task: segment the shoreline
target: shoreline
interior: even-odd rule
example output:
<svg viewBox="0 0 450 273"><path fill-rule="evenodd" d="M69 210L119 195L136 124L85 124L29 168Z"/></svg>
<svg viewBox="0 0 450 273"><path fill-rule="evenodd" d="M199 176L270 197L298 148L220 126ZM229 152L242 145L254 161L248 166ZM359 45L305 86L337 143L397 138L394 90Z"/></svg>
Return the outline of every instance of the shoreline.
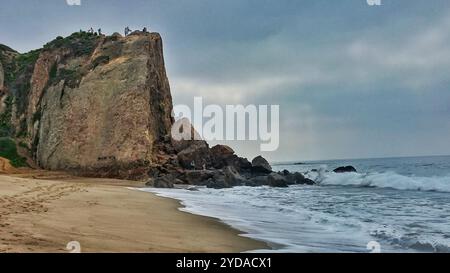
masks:
<svg viewBox="0 0 450 273"><path fill-rule="evenodd" d="M166 198L177 201L180 205L179 210L182 212L198 216L210 218L220 222L234 230L240 231L240 237L247 238L264 243L266 247L245 251L249 253L284 253L295 252L286 241L275 240L272 236L267 237L266 230L248 223L252 222L246 217L235 217L235 215L230 217L213 209L204 209L207 207L213 205L206 200L197 203L199 197L189 196L189 195L197 193L202 190L192 192L181 187L173 189L164 189L158 188L144 187L135 189L143 192L157 195L159 197ZM202 193L203 196L208 196L208 193Z"/></svg>
<svg viewBox="0 0 450 273"><path fill-rule="evenodd" d="M163 194L165 193L158 192L158 188L146 187L138 188L134 188L130 187L130 189L147 193L154 195L161 198L166 199L177 202L179 206L177 211L191 215L203 217L211 219L218 222L235 231L239 237L248 239L253 240L259 242L263 244L263 248L254 249L250 249L243 252L256 253L264 252L279 251L285 249L286 245L261 238L252 234L252 232L243 227L229 223L225 219L221 219L219 216L209 215L195 210L191 208L184 204L186 201L179 197L167 196ZM177 188L175 189L169 189L172 190L184 190L181 188Z"/></svg>
<svg viewBox="0 0 450 273"><path fill-rule="evenodd" d="M215 218L202 216L179 210L183 207L178 200L158 196L154 193L145 192L126 188L131 186L137 188L143 185L121 180L69 177L58 179L41 180L30 178L23 178L26 174L20 175L0 175L0 252L70 252L65 248L69 242L76 241L80 243L82 252L126 252L177 253L209 252L218 253L229 252L233 253L264 249L270 249L267 243L242 236L242 232Z"/></svg>
<svg viewBox="0 0 450 273"><path fill-rule="evenodd" d="M145 187L141 188L129 188L132 190L140 191L145 193L154 195L160 198L176 202L178 206L177 210L182 213L190 215L202 217L210 219L217 222L234 231L238 237L252 240L261 243L263 247L255 249L249 249L242 252L256 252L278 250L283 249L284 245L269 241L260 238L252 237L250 233L240 228L233 225L218 217L214 216L209 216L200 212L196 212L190 209L184 204L183 205L184 200L174 197L170 197L164 196L156 192L148 191L143 191L143 189L153 189L157 190L157 188Z"/></svg>

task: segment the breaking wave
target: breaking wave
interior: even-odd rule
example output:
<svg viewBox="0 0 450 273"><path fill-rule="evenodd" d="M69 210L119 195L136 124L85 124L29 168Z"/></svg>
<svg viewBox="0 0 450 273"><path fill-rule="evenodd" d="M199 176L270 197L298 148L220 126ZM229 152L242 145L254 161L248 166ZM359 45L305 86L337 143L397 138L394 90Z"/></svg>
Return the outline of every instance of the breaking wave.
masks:
<svg viewBox="0 0 450 273"><path fill-rule="evenodd" d="M406 176L398 174L394 172L376 173L361 174L359 173L335 173L319 171L318 175L312 178L316 180L321 185L335 185L348 186L367 187L388 188L401 190L424 191L445 192L450 194L450 176L434 177L426 177Z"/></svg>

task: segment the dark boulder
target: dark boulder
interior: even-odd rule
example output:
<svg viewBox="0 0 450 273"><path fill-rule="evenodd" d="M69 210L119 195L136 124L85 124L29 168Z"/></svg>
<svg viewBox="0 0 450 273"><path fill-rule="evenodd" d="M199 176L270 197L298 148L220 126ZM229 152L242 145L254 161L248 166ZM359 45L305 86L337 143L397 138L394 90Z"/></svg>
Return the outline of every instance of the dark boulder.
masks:
<svg viewBox="0 0 450 273"><path fill-rule="evenodd" d="M272 172L272 168L266 159L261 156L258 156L252 160L252 172L259 173L266 173L268 174Z"/></svg>
<svg viewBox="0 0 450 273"><path fill-rule="evenodd" d="M252 169L252 164L245 158L237 157L236 154L232 160L231 160L230 164L240 171L248 171Z"/></svg>
<svg viewBox="0 0 450 273"><path fill-rule="evenodd" d="M275 173L271 173L268 177L269 186L274 187L288 187L287 179L279 174Z"/></svg>
<svg viewBox="0 0 450 273"><path fill-rule="evenodd" d="M316 184L313 180L306 178L305 177L302 173L297 172L291 173L289 171L285 170L277 173L282 176L286 179L288 185L297 185L295 184L304 185L312 185Z"/></svg>
<svg viewBox="0 0 450 273"><path fill-rule="evenodd" d="M346 166L344 167L340 167L335 169L333 172L338 173L342 173L357 172L357 170L352 166Z"/></svg>
<svg viewBox="0 0 450 273"><path fill-rule="evenodd" d="M180 175L179 179L183 181L185 184L194 185L206 185L206 182L210 179L217 177L220 174L222 177L223 175L221 171L213 170L186 170L185 172Z"/></svg>
<svg viewBox="0 0 450 273"><path fill-rule="evenodd" d="M303 182L298 184L311 185L315 185L316 183L316 182L310 179L306 178L302 181Z"/></svg>
<svg viewBox="0 0 450 273"><path fill-rule="evenodd" d="M225 176L221 176L214 178L210 178L206 183L207 188L220 189L227 188L231 188L232 186L228 184L225 180Z"/></svg>
<svg viewBox="0 0 450 273"><path fill-rule="evenodd" d="M238 157L235 154L234 150L228 146L224 145L216 145L210 149L210 151L212 162L212 166L217 169L221 169L227 166L229 166L233 158Z"/></svg>
<svg viewBox="0 0 450 273"><path fill-rule="evenodd" d="M232 186L240 186L245 184L246 183L246 179L241 176L235 168L231 166L228 166L223 169L226 184Z"/></svg>
<svg viewBox="0 0 450 273"><path fill-rule="evenodd" d="M289 185L300 184L304 184L305 177L300 173L296 172L294 173L289 173L287 174L283 173L284 177L286 178L287 182Z"/></svg>
<svg viewBox="0 0 450 273"><path fill-rule="evenodd" d="M238 172L243 171L251 169L252 165L247 159L239 157L235 154L234 150L228 146L224 145L216 145L210 149L211 158L212 162L211 164L213 168L220 169L225 167L230 166L234 167Z"/></svg>
<svg viewBox="0 0 450 273"><path fill-rule="evenodd" d="M158 177L169 173L169 170L163 166L159 165L155 166L151 166L148 171L149 178L150 177Z"/></svg>
<svg viewBox="0 0 450 273"><path fill-rule="evenodd" d="M177 154L178 161L181 166L187 169L191 169L200 170L207 168L211 163L210 150L207 143L203 141L190 141L190 145L186 148Z"/></svg>
<svg viewBox="0 0 450 273"><path fill-rule="evenodd" d="M174 188L174 181L173 177L169 175L164 175L166 176L163 176L155 178L151 178L146 184L148 186L156 188Z"/></svg>
<svg viewBox="0 0 450 273"><path fill-rule="evenodd" d="M228 158L235 154L234 150L230 147L225 145L217 145L211 148L211 153L213 157L218 158Z"/></svg>
<svg viewBox="0 0 450 273"><path fill-rule="evenodd" d="M205 185L209 188L219 189L226 188L230 188L236 186L241 186L246 184L247 180L242 176L240 174L233 166L228 166L220 170L212 171L211 176L206 181Z"/></svg>
<svg viewBox="0 0 450 273"><path fill-rule="evenodd" d="M265 186L269 185L268 176L266 175L262 175L264 176L259 176L253 177L247 180L245 184L245 186L256 187Z"/></svg>

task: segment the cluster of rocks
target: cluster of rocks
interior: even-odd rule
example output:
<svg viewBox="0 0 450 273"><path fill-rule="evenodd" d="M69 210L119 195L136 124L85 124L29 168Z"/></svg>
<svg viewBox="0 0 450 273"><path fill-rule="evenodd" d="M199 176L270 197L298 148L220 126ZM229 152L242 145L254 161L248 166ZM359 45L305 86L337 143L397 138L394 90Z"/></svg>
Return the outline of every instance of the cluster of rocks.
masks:
<svg viewBox="0 0 450 273"><path fill-rule="evenodd" d="M150 168L148 186L160 188L172 188L177 184L205 186L209 188L228 188L236 186L259 186L288 187L289 185L302 184L312 185L316 182L304 177L301 173L292 173L286 170L282 172L274 172L268 161L261 156L254 158L251 162L236 155L232 148L224 145L218 145L211 148L205 141L177 141L167 138L160 142L158 149L158 158L159 162Z"/></svg>

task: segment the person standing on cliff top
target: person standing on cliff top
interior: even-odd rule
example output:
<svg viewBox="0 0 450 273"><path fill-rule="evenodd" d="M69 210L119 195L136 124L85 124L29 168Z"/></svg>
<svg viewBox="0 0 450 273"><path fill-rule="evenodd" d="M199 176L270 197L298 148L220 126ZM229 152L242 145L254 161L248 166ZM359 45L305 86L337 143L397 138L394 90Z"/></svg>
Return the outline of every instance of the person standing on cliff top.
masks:
<svg viewBox="0 0 450 273"><path fill-rule="evenodd" d="M131 29L127 26L125 29L125 36L129 36L128 35L131 31Z"/></svg>
<svg viewBox="0 0 450 273"><path fill-rule="evenodd" d="M98 30L98 35L101 36L102 36L102 30L100 27Z"/></svg>

